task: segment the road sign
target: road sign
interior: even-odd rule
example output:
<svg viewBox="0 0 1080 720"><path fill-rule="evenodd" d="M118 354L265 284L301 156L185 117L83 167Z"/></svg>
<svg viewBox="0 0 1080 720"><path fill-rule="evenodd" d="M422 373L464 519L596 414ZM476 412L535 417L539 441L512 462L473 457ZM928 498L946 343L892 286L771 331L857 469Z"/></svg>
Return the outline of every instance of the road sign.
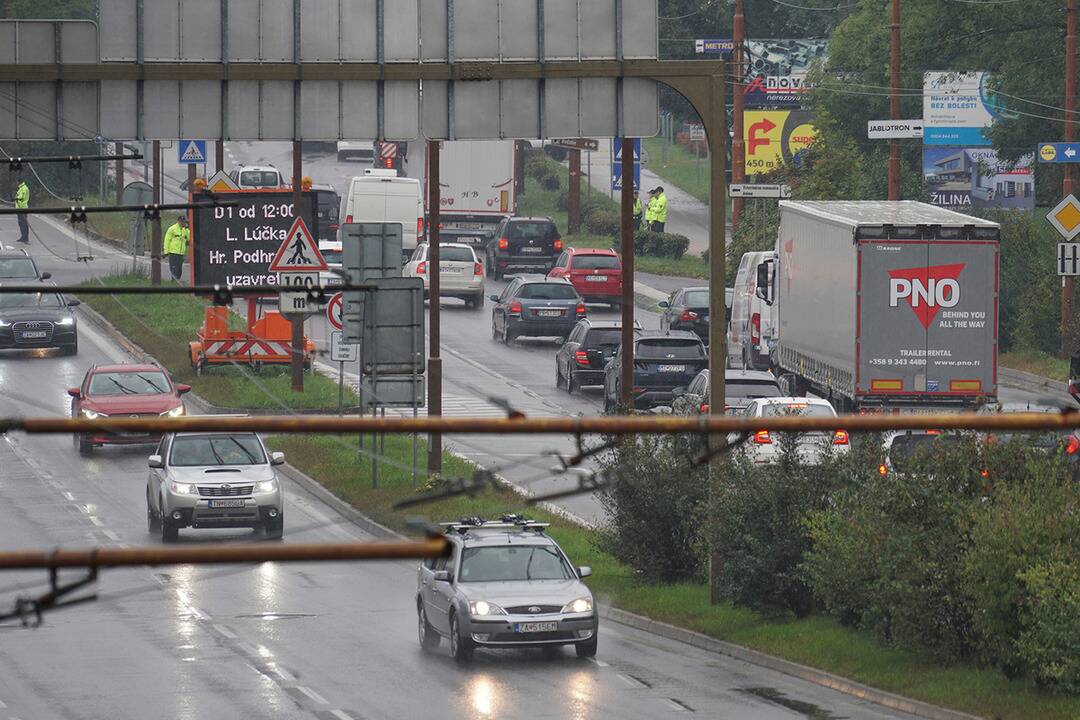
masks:
<svg viewBox="0 0 1080 720"><path fill-rule="evenodd" d="M302 218L297 218L288 232L269 267L269 271L283 273L309 271L319 272L329 270L328 266L318 249L317 245Z"/></svg>
<svg viewBox="0 0 1080 720"><path fill-rule="evenodd" d="M599 147L599 141L595 139L575 138L577 139L555 139L549 142L551 145L571 149L591 151L597 151Z"/></svg>
<svg viewBox="0 0 1080 720"><path fill-rule="evenodd" d="M1064 243L1059 243L1057 255L1058 263L1058 276L1076 276L1080 275L1080 243L1066 242Z"/></svg>
<svg viewBox="0 0 1080 720"><path fill-rule="evenodd" d="M318 304L309 297L306 291L304 292L279 292L279 311L283 314L308 314L306 315L317 313L319 310Z"/></svg>
<svg viewBox="0 0 1080 720"><path fill-rule="evenodd" d="M315 287L319 281L319 273L315 272L291 272L287 273L278 273L278 285L284 288L301 289L305 290Z"/></svg>
<svg viewBox="0 0 1080 720"><path fill-rule="evenodd" d="M924 124L922 120L874 120L868 121L868 139L921 139L924 135Z"/></svg>
<svg viewBox="0 0 1080 720"><path fill-rule="evenodd" d="M698 54L723 54L732 52L734 49L734 39L724 38L720 39L695 39L695 52Z"/></svg>
<svg viewBox="0 0 1080 720"><path fill-rule="evenodd" d="M729 196L735 198L791 198L791 189L789 185L767 184L729 184Z"/></svg>
<svg viewBox="0 0 1080 720"><path fill-rule="evenodd" d="M1065 198L1046 216L1049 221L1066 241L1070 241L1080 233L1080 202L1071 194Z"/></svg>
<svg viewBox="0 0 1080 720"><path fill-rule="evenodd" d="M613 146L613 153L614 161L618 163L622 161L622 138L617 136L612 140ZM641 142L640 138L634 138L633 141L634 163L638 163L641 159Z"/></svg>
<svg viewBox="0 0 1080 720"><path fill-rule="evenodd" d="M326 313L330 325L340 331L343 327L343 312L344 306L343 297L343 293L337 292L330 300L327 306Z"/></svg>
<svg viewBox="0 0 1080 720"><path fill-rule="evenodd" d="M1060 164L1063 163L1080 163L1080 143L1039 143L1038 154L1039 162Z"/></svg>
<svg viewBox="0 0 1080 720"><path fill-rule="evenodd" d="M376 278L401 277L402 239L402 223L347 223L341 225L340 232L343 249L343 268L350 284L362 284ZM347 342L362 342L364 337L365 303L369 293L362 291L345 292L342 313L342 322Z"/></svg>
<svg viewBox="0 0 1080 720"><path fill-rule="evenodd" d="M381 158L386 159L392 159L396 157L398 153L398 144L394 142L381 142L379 145L379 153Z"/></svg>
<svg viewBox="0 0 1080 720"><path fill-rule="evenodd" d="M331 360L334 362L357 362L359 359L359 346L356 344L348 344L344 342L342 331L333 331L331 334ZM336 297L341 298L340 294Z"/></svg>
<svg viewBox="0 0 1080 720"><path fill-rule="evenodd" d="M375 372L380 375L423 373L425 366L424 312L423 307L424 284L422 278L383 277L369 280L377 288L370 293L363 323L364 330L361 341L363 370L366 375Z"/></svg>
<svg viewBox="0 0 1080 720"><path fill-rule="evenodd" d="M693 123L688 126L688 133L690 141L706 141L706 133L704 125L699 123Z"/></svg>
<svg viewBox="0 0 1080 720"><path fill-rule="evenodd" d="M228 192L239 191L239 187L228 174L219 169L207 182L207 190L214 193L223 192Z"/></svg>
<svg viewBox="0 0 1080 720"><path fill-rule="evenodd" d="M180 140L177 144L179 164L201 164L206 163L206 159L207 153L205 140Z"/></svg>
<svg viewBox="0 0 1080 720"><path fill-rule="evenodd" d="M613 161L611 166L612 191L621 191L622 187L622 138L616 136L612 141L612 153ZM633 142L634 160L633 167L634 171L633 186L635 192L640 191L641 187L640 171L641 141L638 137Z"/></svg>

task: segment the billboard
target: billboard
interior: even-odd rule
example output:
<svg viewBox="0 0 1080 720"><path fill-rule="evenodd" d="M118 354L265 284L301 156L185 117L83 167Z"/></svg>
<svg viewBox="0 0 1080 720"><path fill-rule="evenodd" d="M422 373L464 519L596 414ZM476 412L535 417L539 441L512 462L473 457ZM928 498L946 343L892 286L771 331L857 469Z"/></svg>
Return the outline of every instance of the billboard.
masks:
<svg viewBox="0 0 1080 720"><path fill-rule="evenodd" d="M746 107L777 108L802 108L804 93L808 90L806 75L813 63L826 57L827 39L767 39L747 41L745 48L746 58L745 65L746 71L743 81L744 102Z"/></svg>
<svg viewBox="0 0 1080 720"><path fill-rule="evenodd" d="M962 71L954 72L933 71L924 73L923 103L924 143L929 145L984 146L992 144L983 131L992 125L996 118L1001 117L1003 104L988 88L989 74L981 71L975 72Z"/></svg>
<svg viewBox="0 0 1080 720"><path fill-rule="evenodd" d="M961 211L977 208L998 208L1034 211L1035 198L1032 156L1025 156L1013 167L999 160L995 151L991 148L923 146L923 173L931 194L931 202L938 206Z"/></svg>
<svg viewBox="0 0 1080 720"><path fill-rule="evenodd" d="M744 119L745 174L749 176L763 174L797 162L800 153L813 143L817 135L817 129L811 124L811 114L807 111L772 110L768 111L745 111Z"/></svg>

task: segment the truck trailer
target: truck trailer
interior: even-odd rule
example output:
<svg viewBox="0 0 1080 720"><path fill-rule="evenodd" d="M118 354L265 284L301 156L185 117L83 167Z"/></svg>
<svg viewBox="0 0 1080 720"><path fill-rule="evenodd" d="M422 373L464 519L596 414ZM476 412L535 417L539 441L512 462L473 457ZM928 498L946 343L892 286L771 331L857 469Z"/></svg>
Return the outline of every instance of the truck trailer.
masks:
<svg viewBox="0 0 1080 720"><path fill-rule="evenodd" d="M758 265L757 293L770 305L777 339L769 360L775 371L798 395L810 391L833 402L839 411L938 408L968 409L997 399L999 224L915 201L781 201L776 257Z"/></svg>
<svg viewBox="0 0 1080 720"><path fill-rule="evenodd" d="M489 239L503 218L517 214L517 192L518 156L513 139L494 141L455 141L440 143L440 237L443 242L462 242L479 247ZM425 207L430 217L431 208L426 207L428 198L425 193Z"/></svg>

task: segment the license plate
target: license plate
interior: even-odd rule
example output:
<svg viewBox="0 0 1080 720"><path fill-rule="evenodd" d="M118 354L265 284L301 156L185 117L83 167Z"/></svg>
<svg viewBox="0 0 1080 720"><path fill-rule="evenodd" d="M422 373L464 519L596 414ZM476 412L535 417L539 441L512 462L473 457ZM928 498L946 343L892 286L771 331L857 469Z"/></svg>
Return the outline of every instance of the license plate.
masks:
<svg viewBox="0 0 1080 720"><path fill-rule="evenodd" d="M208 507L213 508L243 508L245 505L245 499L217 499L208 501Z"/></svg>
<svg viewBox="0 0 1080 720"><path fill-rule="evenodd" d="M451 225L452 229L473 230L481 230L485 227L482 223L466 222L459 222Z"/></svg>
<svg viewBox="0 0 1080 720"><path fill-rule="evenodd" d="M558 628L558 622L535 622L533 623L516 623L514 627L515 633L557 632Z"/></svg>
<svg viewBox="0 0 1080 720"><path fill-rule="evenodd" d="M536 314L541 317L561 317L564 311L558 310L537 310Z"/></svg>
<svg viewBox="0 0 1080 720"><path fill-rule="evenodd" d="M534 254L538 254L542 252L542 248L536 247L523 247L518 249L521 253Z"/></svg>
<svg viewBox="0 0 1080 720"><path fill-rule="evenodd" d="M658 372L684 372L686 369L686 365L658 365Z"/></svg>
<svg viewBox="0 0 1080 720"><path fill-rule="evenodd" d="M46 331L25 331L21 333L21 337L26 339L30 339L45 338L47 335Z"/></svg>
<svg viewBox="0 0 1080 720"><path fill-rule="evenodd" d="M445 274L460 274L463 272L463 268L446 266L441 266L440 271Z"/></svg>
<svg viewBox="0 0 1080 720"><path fill-rule="evenodd" d="M607 276L587 276L585 281L592 282L607 282L608 279Z"/></svg>

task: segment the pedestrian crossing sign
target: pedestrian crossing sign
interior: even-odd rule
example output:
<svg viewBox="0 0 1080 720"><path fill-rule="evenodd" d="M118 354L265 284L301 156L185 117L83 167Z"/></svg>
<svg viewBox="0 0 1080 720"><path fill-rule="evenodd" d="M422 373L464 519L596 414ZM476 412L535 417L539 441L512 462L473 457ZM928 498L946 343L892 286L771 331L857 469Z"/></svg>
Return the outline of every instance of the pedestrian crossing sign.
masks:
<svg viewBox="0 0 1080 720"><path fill-rule="evenodd" d="M206 140L180 140L177 145L178 151L178 163L183 164L202 164L206 163Z"/></svg>
<svg viewBox="0 0 1080 720"><path fill-rule="evenodd" d="M298 272L303 271L312 272L327 271L329 267L318 249L317 245L302 218L297 218L285 238L268 269L271 272Z"/></svg>

